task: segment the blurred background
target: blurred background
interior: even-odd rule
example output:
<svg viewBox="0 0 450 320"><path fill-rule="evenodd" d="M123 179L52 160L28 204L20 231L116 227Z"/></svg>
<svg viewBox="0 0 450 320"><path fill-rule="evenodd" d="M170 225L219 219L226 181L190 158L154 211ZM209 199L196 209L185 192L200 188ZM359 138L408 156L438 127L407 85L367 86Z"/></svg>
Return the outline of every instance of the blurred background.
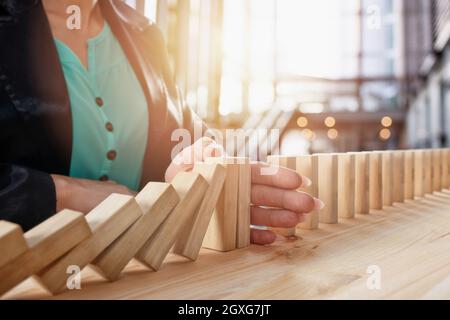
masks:
<svg viewBox="0 0 450 320"><path fill-rule="evenodd" d="M319 152L338 152L411 148L450 147L450 0L131 0L127 2L155 21L164 34L176 80L187 102L212 128L254 128L279 129L281 133L281 153L295 155Z"/></svg>

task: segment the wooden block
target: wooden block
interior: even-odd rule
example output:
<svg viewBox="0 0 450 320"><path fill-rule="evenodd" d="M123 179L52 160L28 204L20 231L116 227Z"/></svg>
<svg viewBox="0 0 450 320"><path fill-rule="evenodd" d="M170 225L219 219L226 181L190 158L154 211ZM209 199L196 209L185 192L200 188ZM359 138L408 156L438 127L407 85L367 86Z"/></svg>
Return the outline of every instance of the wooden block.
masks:
<svg viewBox="0 0 450 320"><path fill-rule="evenodd" d="M160 269L162 263L177 239L181 231L189 222L193 217L195 212L202 200L208 187L208 183L200 174L192 172L181 172L176 175L171 184L178 194L180 200L178 204L164 222L157 230L154 234L139 251L136 257L145 264L155 270Z"/></svg>
<svg viewBox="0 0 450 320"><path fill-rule="evenodd" d="M80 243L65 255L56 261L43 271L39 273L41 283L52 293L60 292L65 289L68 275L67 270L69 266L76 266L81 270L91 262L141 216L142 212L134 198L126 195L112 194L94 209L86 215L87 222L93 234Z"/></svg>
<svg viewBox="0 0 450 320"><path fill-rule="evenodd" d="M414 199L414 152L411 150L406 150L408 151L404 151L404 198L407 199Z"/></svg>
<svg viewBox="0 0 450 320"><path fill-rule="evenodd" d="M338 154L338 214L339 218L355 218L354 198L355 170L354 168L355 162L355 154Z"/></svg>
<svg viewBox="0 0 450 320"><path fill-rule="evenodd" d="M297 157L293 156L280 156L276 155L276 156L272 155L267 157L267 163L277 166L288 168L296 171L300 174L297 170ZM296 228L277 228L273 227L269 229L280 235L287 237L292 237L296 235Z"/></svg>
<svg viewBox="0 0 450 320"><path fill-rule="evenodd" d="M222 190L226 176L226 168L220 164L215 164L197 163L194 167L193 171L199 174L208 182L209 186L198 209L190 223L186 225L180 234L178 239L175 244L173 251L178 254L182 255L192 260L196 260L200 250L213 213Z"/></svg>
<svg viewBox="0 0 450 320"><path fill-rule="evenodd" d="M249 158L243 158L243 163L239 164L238 198L237 217L236 244L236 248L242 248L246 247L250 245L250 234L251 214L250 210L251 198L251 166Z"/></svg>
<svg viewBox="0 0 450 320"><path fill-rule="evenodd" d="M360 152L358 153L349 153L355 155L355 214L369 214L369 194L368 171L369 167L368 163L369 159L369 152Z"/></svg>
<svg viewBox="0 0 450 320"><path fill-rule="evenodd" d="M0 268L9 262L17 257L28 249L21 227L19 225L6 221L0 221Z"/></svg>
<svg viewBox="0 0 450 320"><path fill-rule="evenodd" d="M432 150L424 150L424 192L425 194L429 194L433 192L432 171L432 162L433 164L432 157Z"/></svg>
<svg viewBox="0 0 450 320"><path fill-rule="evenodd" d="M400 202L398 203L404 202L404 151L393 151L392 153L393 159L392 157L393 163L393 181L392 179L393 202Z"/></svg>
<svg viewBox="0 0 450 320"><path fill-rule="evenodd" d="M442 179L441 181L442 185L442 189L446 189L450 187L450 179L449 175L450 173L449 169L450 161L449 156L450 158L450 153L449 149L442 149L442 169L441 167L442 173Z"/></svg>
<svg viewBox="0 0 450 320"><path fill-rule="evenodd" d="M374 151L376 152L372 152L368 154L369 172L369 209L381 210L383 206L382 181L382 158L381 160L382 153Z"/></svg>
<svg viewBox="0 0 450 320"><path fill-rule="evenodd" d="M78 244L90 236L91 231L82 213L80 213L68 210L64 210L46 220L24 234L25 240L29 249L18 256L13 260L0 268L0 294L4 293L30 276L38 273L70 250Z"/></svg>
<svg viewBox="0 0 450 320"><path fill-rule="evenodd" d="M433 191L441 191L442 187L441 188L442 172L441 168L442 164L442 150L440 149L434 149L436 150L432 150L432 177Z"/></svg>
<svg viewBox="0 0 450 320"><path fill-rule="evenodd" d="M392 185L393 170L392 157L392 151L383 151L381 156L382 158L382 192L383 206L390 206L393 204Z"/></svg>
<svg viewBox="0 0 450 320"><path fill-rule="evenodd" d="M121 272L125 267L165 220L179 201L178 195L173 187L167 183L151 182L134 198L144 214L141 217L94 260L93 264L99 272L108 280L113 281L119 278Z"/></svg>
<svg viewBox="0 0 450 320"><path fill-rule="evenodd" d="M424 196L424 151L422 150L415 150L413 151L414 155L414 197L416 198L420 198Z"/></svg>
<svg viewBox="0 0 450 320"><path fill-rule="evenodd" d="M318 172L318 198L322 200L326 204L319 214L319 221L322 223L333 224L338 223L337 204L337 182L338 178L337 171L337 154L318 154L318 164L317 168Z"/></svg>
<svg viewBox="0 0 450 320"><path fill-rule="evenodd" d="M213 214L203 242L203 247L220 251L228 251L236 249L236 234L238 202L239 170L239 164L234 160L237 158L226 157L228 158L210 158L206 159L206 163L219 163L225 166L226 170L226 177L223 188L218 200L217 205Z"/></svg>
<svg viewBox="0 0 450 320"><path fill-rule="evenodd" d="M311 186L299 189L317 198L318 196L318 155L308 155L306 156L300 156L296 157L296 171L300 174L309 178L312 182ZM319 211L315 210L307 214L305 214L305 218L304 222L300 223L299 226L300 229L311 230L317 229L319 226Z"/></svg>

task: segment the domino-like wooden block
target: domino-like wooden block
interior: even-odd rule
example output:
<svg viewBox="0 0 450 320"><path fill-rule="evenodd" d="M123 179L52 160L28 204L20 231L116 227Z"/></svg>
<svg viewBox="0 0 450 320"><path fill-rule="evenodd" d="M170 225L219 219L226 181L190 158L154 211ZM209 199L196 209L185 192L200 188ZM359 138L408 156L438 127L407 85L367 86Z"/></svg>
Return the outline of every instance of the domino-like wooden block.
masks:
<svg viewBox="0 0 450 320"><path fill-rule="evenodd" d="M125 195L112 194L94 209L86 215L87 222L93 234L80 243L65 255L56 261L47 268L38 274L41 282L50 292L55 293L63 291L66 286L68 276L67 271L69 266L76 266L81 270L92 261L139 218L141 217L142 211L133 197Z"/></svg>
<svg viewBox="0 0 450 320"><path fill-rule="evenodd" d="M393 178L392 180L393 202L397 202L399 203L404 202L404 151L392 151L393 161Z"/></svg>
<svg viewBox="0 0 450 320"><path fill-rule="evenodd" d="M450 187L450 179L449 174L450 174L449 170L450 160L450 150L448 149L442 149L442 169L441 167L442 173L442 179L441 181L442 185L442 189L446 189Z"/></svg>
<svg viewBox="0 0 450 320"><path fill-rule="evenodd" d="M369 214L369 187L368 174L369 164L368 166L369 158L369 152L359 152L357 153L350 153L355 155L355 214Z"/></svg>
<svg viewBox="0 0 450 320"><path fill-rule="evenodd" d="M24 237L27 244L27 250L8 263L0 268L0 294L4 293L30 276L38 273L62 256L78 244L86 239L90 236L91 231L85 219L83 214L69 210L65 210L56 214L24 234Z"/></svg>
<svg viewBox="0 0 450 320"><path fill-rule="evenodd" d="M251 198L251 166L249 158L241 158L242 162L239 162L238 198L237 217L236 244L236 248L242 248L246 247L250 245L250 234L251 214L250 210Z"/></svg>
<svg viewBox="0 0 450 320"><path fill-rule="evenodd" d="M318 155L307 155L305 156L300 156L296 157L296 171L300 174L309 178L313 182L310 186L299 189L317 198L318 196ZM300 223L299 226L300 229L311 230L317 229L319 226L319 211L315 210L307 214L305 214L305 218L304 222Z"/></svg>
<svg viewBox="0 0 450 320"><path fill-rule="evenodd" d="M382 192L383 206L390 206L393 204L392 185L393 170L392 155L392 151L383 151L381 156L382 158Z"/></svg>
<svg viewBox="0 0 450 320"><path fill-rule="evenodd" d="M194 167L193 171L199 174L208 182L209 186L199 207L192 220L184 228L180 234L178 239L175 244L173 252L184 256L192 260L196 260L200 251L210 221L220 195L226 178L226 168L220 164L215 164L197 163ZM250 229L249 224L247 229Z"/></svg>
<svg viewBox="0 0 450 320"><path fill-rule="evenodd" d="M413 168L414 174L414 197L416 198L420 198L424 196L424 179L425 181L424 174L424 150L415 150L413 151L414 155L414 170Z"/></svg>
<svg viewBox="0 0 450 320"><path fill-rule="evenodd" d="M297 157L293 156L283 156L273 155L267 157L267 163L277 166L288 168L296 171L300 174L297 170ZM270 229L278 234L279 234L286 237L291 237L296 235L296 228L279 228L274 227L270 228Z"/></svg>
<svg viewBox="0 0 450 320"><path fill-rule="evenodd" d="M208 183L200 174L193 172L179 172L172 181L172 186L177 192L180 199L178 204L160 227L156 231L153 236L149 239L139 251L136 258L148 266L155 270L159 270L165 258L176 241L181 231L192 219L206 192L208 187Z"/></svg>
<svg viewBox="0 0 450 320"><path fill-rule="evenodd" d="M169 183L150 182L144 188L136 197L135 199L144 214L139 219L108 247L94 260L93 264L99 272L108 280L113 281L119 278L121 272L157 229L162 224L179 201L178 195L173 187Z"/></svg>
<svg viewBox="0 0 450 320"><path fill-rule="evenodd" d="M410 150L406 150L408 151L404 151L404 198L406 199L410 199L410 200L414 199L414 152Z"/></svg>
<svg viewBox="0 0 450 320"><path fill-rule="evenodd" d="M382 181L382 158L381 160L382 153L374 151L369 153L368 157L369 169L369 209L381 210L383 206Z"/></svg>
<svg viewBox="0 0 450 320"><path fill-rule="evenodd" d="M17 257L28 249L21 227L19 225L6 221L0 221L0 268L9 262Z"/></svg>
<svg viewBox="0 0 450 320"><path fill-rule="evenodd" d="M239 176L239 168L240 164L235 161L240 158L225 157L227 158L207 158L205 162L210 164L217 163L222 164L226 169L226 177L222 191L220 195L215 209L213 214L203 242L203 247L219 251L227 251L234 250L236 247L238 200Z"/></svg>
<svg viewBox="0 0 450 320"><path fill-rule="evenodd" d="M344 154L338 154L338 218L354 218L355 216L354 200L355 168L355 154Z"/></svg>
<svg viewBox="0 0 450 320"><path fill-rule="evenodd" d="M433 191L441 191L442 187L441 185L442 175L442 150L440 149L434 149L436 150L432 150L432 177Z"/></svg>
<svg viewBox="0 0 450 320"><path fill-rule="evenodd" d="M429 194L433 192L432 171L432 150L424 150L424 192L425 194Z"/></svg>
<svg viewBox="0 0 450 320"><path fill-rule="evenodd" d="M318 154L317 177L318 175L318 198L322 200L326 205L319 213L319 221L322 223L333 224L338 223L337 204L337 182L338 178L337 169L337 154Z"/></svg>

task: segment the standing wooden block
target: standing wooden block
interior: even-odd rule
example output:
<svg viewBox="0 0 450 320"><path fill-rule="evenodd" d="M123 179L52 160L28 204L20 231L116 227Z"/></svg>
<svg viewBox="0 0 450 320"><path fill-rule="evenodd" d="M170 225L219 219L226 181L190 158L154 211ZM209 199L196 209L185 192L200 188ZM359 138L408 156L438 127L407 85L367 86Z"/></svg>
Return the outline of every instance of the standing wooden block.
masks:
<svg viewBox="0 0 450 320"><path fill-rule="evenodd" d="M407 199L414 199L414 152L410 150L406 150L408 151L404 151L404 198Z"/></svg>
<svg viewBox="0 0 450 320"><path fill-rule="evenodd" d="M392 155L392 151L383 151L381 156L382 158L382 192L383 206L390 206L393 204L392 185L393 172Z"/></svg>
<svg viewBox="0 0 450 320"><path fill-rule="evenodd" d="M369 160L369 209L381 210L383 206L382 181L382 161L381 156L383 155L379 152L372 152L368 154Z"/></svg>
<svg viewBox="0 0 450 320"><path fill-rule="evenodd" d="M432 163L433 161L432 168L432 177L433 191L441 191L442 187L441 185L442 173L442 150L440 149L434 149L436 150L432 150Z"/></svg>
<svg viewBox="0 0 450 320"><path fill-rule="evenodd" d="M338 218L355 218L354 197L355 171L355 154L338 154Z"/></svg>
<svg viewBox="0 0 450 320"><path fill-rule="evenodd" d="M369 214L369 192L368 171L369 167L368 163L369 159L369 152L360 152L358 153L349 153L355 155L355 214Z"/></svg>
<svg viewBox="0 0 450 320"><path fill-rule="evenodd" d="M450 179L449 174L450 174L449 170L450 160L449 162L450 153L449 149L442 149L442 169L441 167L442 173L442 179L441 181L442 185L442 189L446 189L450 187Z"/></svg>
<svg viewBox="0 0 450 320"><path fill-rule="evenodd" d="M4 221L0 221L0 268L9 262L17 257L28 249L21 227L18 225L10 222Z"/></svg>
<svg viewBox="0 0 450 320"><path fill-rule="evenodd" d="M429 194L433 192L432 171L433 171L432 166L433 168L432 154L432 150L424 150L424 192L425 194Z"/></svg>
<svg viewBox="0 0 450 320"><path fill-rule="evenodd" d="M225 166L226 170L226 177L223 188L218 200L217 205L212 216L208 229L203 242L203 247L220 251L228 251L236 249L236 240L238 201L239 173L239 165L236 161L236 158L226 157L228 158L207 158L206 163L219 163Z"/></svg>
<svg viewBox="0 0 450 320"><path fill-rule="evenodd" d="M176 175L172 182L172 186L178 193L180 200L178 204L161 226L157 230L151 238L149 239L138 253L136 257L142 262L153 269L158 270L161 266L165 258L177 239L181 231L193 218L195 212L204 197L208 187L208 183L202 176L197 173L191 172L181 172Z"/></svg>
<svg viewBox="0 0 450 320"><path fill-rule="evenodd" d="M30 276L38 273L62 256L78 244L90 236L91 232L83 214L68 210L64 210L48 219L24 234L28 249L11 261L0 268L0 294L4 293Z"/></svg>
<svg viewBox="0 0 450 320"><path fill-rule="evenodd" d="M267 163L277 166L288 168L296 171L300 174L301 173L297 171L297 165L296 161L297 157L293 156L280 156L276 155L276 156L272 155L267 157ZM296 229L295 227L293 228L270 228L270 229L278 234L279 234L286 237L291 237L296 235Z"/></svg>
<svg viewBox="0 0 450 320"><path fill-rule="evenodd" d="M318 198L322 200L326 205L319 213L319 222L324 223L333 224L338 223L337 204L337 182L338 178L337 169L337 154L318 154L318 167L317 165L318 173Z"/></svg>
<svg viewBox="0 0 450 320"><path fill-rule="evenodd" d="M414 150L414 194L415 198L420 198L424 196L424 150Z"/></svg>
<svg viewBox="0 0 450 320"><path fill-rule="evenodd" d="M179 198L175 190L170 184L166 183L150 182L146 186L135 198L143 213L141 217L94 260L93 264L99 272L108 280L113 281L119 278L121 272L128 263L143 246L145 243L154 233L167 217L178 202Z"/></svg>
<svg viewBox="0 0 450 320"><path fill-rule="evenodd" d="M67 271L69 266L76 266L81 270L92 261L139 218L141 217L142 212L134 198L126 195L112 194L94 209L86 215L87 222L93 234L80 243L68 253L59 259L39 274L41 282L50 292L55 293L59 292L65 289L68 276Z"/></svg>
<svg viewBox="0 0 450 320"><path fill-rule="evenodd" d="M251 196L251 166L249 158L241 158L242 161L238 162L239 164L238 198L237 219L236 242L237 248L242 248L246 247L250 245L250 234L251 214L250 210Z"/></svg>
<svg viewBox="0 0 450 320"><path fill-rule="evenodd" d="M178 254L182 255L192 260L196 260L200 251L210 221L220 195L226 178L226 168L220 164L215 164L197 163L194 167L193 171L199 174L208 182L209 186L205 194L201 204L190 223L185 226L178 239L175 244L173 251Z"/></svg>
<svg viewBox="0 0 450 320"><path fill-rule="evenodd" d="M393 201L398 203L404 202L404 151L393 151L393 178L392 182L393 190Z"/></svg>
<svg viewBox="0 0 450 320"><path fill-rule="evenodd" d="M318 155L307 155L305 156L300 156L296 157L296 171L300 174L309 178L313 182L310 186L299 189L317 198L318 196ZM313 230L319 228L319 211L315 210L307 214L305 214L305 218L304 222L300 223L299 226L302 229L309 230Z"/></svg>

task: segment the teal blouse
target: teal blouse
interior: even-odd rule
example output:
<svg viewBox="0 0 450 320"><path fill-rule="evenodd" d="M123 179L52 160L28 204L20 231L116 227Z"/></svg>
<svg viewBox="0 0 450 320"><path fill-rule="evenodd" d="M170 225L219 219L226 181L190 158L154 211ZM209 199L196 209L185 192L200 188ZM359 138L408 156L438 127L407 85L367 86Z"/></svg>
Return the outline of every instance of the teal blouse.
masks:
<svg viewBox="0 0 450 320"><path fill-rule="evenodd" d="M70 170L70 176L80 178L105 180L111 179L136 191L139 187L147 141L148 125L148 111L146 99L140 84L118 41L105 21L103 32L88 41L88 69L86 69L71 49L56 38L55 41L68 89L71 107L73 126L73 143Z"/></svg>

